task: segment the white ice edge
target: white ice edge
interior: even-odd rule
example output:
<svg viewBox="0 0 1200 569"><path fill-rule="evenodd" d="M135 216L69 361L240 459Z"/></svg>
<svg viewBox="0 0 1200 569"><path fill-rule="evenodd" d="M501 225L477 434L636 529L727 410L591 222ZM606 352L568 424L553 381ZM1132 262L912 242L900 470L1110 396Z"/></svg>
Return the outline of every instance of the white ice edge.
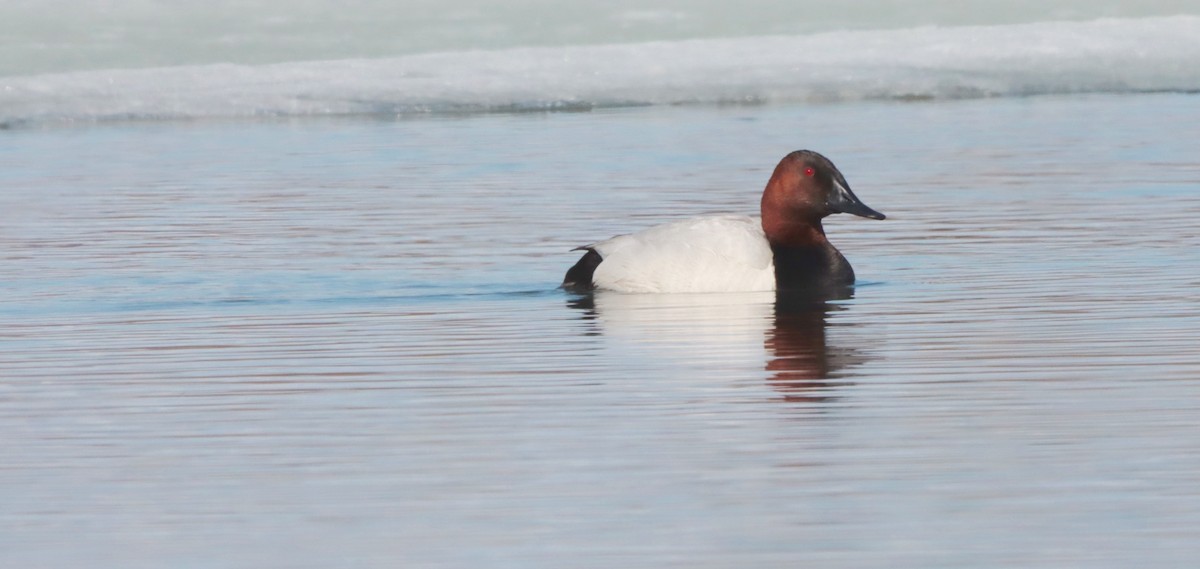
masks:
<svg viewBox="0 0 1200 569"><path fill-rule="evenodd" d="M1171 17L876 31L845 31L793 37L761 37L438 53L391 58L299 62L259 66L217 65L84 72L0 78L0 124L131 119L177 119L221 117L387 114L527 110L692 103L826 101L901 98L954 98L1095 92L1200 91L1200 16Z"/></svg>

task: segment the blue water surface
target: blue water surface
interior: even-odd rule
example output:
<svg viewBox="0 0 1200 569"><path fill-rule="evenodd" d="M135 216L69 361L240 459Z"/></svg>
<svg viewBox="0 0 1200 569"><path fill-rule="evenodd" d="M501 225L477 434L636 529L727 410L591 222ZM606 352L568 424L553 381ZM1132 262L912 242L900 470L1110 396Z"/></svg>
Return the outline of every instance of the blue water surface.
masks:
<svg viewBox="0 0 1200 569"><path fill-rule="evenodd" d="M1192 530L1200 523L1200 446L1186 434L1200 419L1200 257L1200 97L1161 94L807 105L692 106L440 117L112 123L93 127L8 129L0 135L0 416L1 558L10 566L201 567L785 567L1178 567L1200 555ZM862 279L853 296L783 313L769 294L578 296L556 289L581 244L694 214L755 212L762 186L779 157L803 147L832 157L861 199L890 217L883 222L836 216L825 227Z"/></svg>

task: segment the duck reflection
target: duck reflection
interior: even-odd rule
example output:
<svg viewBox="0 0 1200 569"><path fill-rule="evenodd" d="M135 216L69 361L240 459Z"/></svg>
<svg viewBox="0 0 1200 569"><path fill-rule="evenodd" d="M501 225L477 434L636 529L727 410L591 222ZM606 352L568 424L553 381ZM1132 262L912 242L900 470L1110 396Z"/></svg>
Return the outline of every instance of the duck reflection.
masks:
<svg viewBox="0 0 1200 569"><path fill-rule="evenodd" d="M598 292L570 297L567 303L587 325L585 334L608 336L640 345L652 342L660 349L655 353L667 358L676 352L684 360L696 354L728 354L732 357L764 361L768 384L790 402L828 402L833 388L850 384L836 379L846 368L861 364L865 359L857 348L830 344L828 331L832 315L847 308L840 303L853 297L851 288L832 291L798 293L745 293L678 295L644 295ZM845 330L846 324L838 323L837 328Z"/></svg>
<svg viewBox="0 0 1200 569"><path fill-rule="evenodd" d="M830 399L831 388L850 385L846 382L838 382L831 379L841 369L864 361L855 349L829 346L827 332L831 314L846 308L835 302L851 299L854 292L849 287L831 291L779 294L776 299L772 326L766 333L765 345L768 353L766 368L771 374L767 380L790 401L803 402L822 402Z"/></svg>

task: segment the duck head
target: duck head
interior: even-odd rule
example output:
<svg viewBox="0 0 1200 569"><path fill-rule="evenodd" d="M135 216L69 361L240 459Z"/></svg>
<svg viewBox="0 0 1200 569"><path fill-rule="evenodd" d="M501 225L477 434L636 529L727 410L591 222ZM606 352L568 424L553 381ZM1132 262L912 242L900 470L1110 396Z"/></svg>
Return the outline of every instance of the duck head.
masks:
<svg viewBox="0 0 1200 569"><path fill-rule="evenodd" d="M829 159L816 152L808 150L799 150L785 156L776 167L764 191L761 204L764 228L769 237L780 237L806 226L822 233L820 222L822 218L835 213L847 213L867 218L881 220L887 217L863 203L851 190L843 175Z"/></svg>

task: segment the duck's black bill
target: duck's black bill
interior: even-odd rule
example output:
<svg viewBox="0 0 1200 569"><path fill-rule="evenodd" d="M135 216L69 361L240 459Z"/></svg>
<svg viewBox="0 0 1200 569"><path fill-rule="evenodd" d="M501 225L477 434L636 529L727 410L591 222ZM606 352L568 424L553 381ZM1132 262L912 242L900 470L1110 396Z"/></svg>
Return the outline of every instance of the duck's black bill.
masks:
<svg viewBox="0 0 1200 569"><path fill-rule="evenodd" d="M872 219L881 220L887 218L884 214L869 207L859 200L847 186L835 181L835 189L829 203L833 210L837 212L850 214Z"/></svg>
<svg viewBox="0 0 1200 569"><path fill-rule="evenodd" d="M856 201L837 208L839 212L851 214L871 219L882 220L886 218L886 215L871 208L859 201Z"/></svg>

